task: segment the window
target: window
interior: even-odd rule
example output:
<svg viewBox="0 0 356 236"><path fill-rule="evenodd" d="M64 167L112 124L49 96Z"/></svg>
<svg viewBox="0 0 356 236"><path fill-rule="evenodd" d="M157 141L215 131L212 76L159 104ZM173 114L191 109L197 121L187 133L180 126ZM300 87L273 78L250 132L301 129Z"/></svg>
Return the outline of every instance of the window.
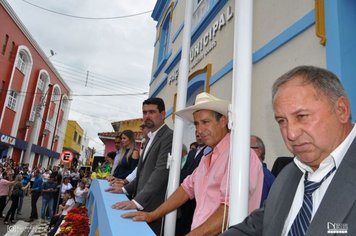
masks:
<svg viewBox="0 0 356 236"><path fill-rule="evenodd" d="M15 110L16 106L17 96L17 92L13 91L10 91L9 94L8 104L7 105L10 109Z"/></svg>
<svg viewBox="0 0 356 236"><path fill-rule="evenodd" d="M15 48L15 44L16 43L12 42L11 49L10 48L9 58L7 59L11 60L12 58L13 53Z"/></svg>
<svg viewBox="0 0 356 236"><path fill-rule="evenodd" d="M77 135L77 131L74 131L74 135L73 140L76 142L78 134Z"/></svg>
<svg viewBox="0 0 356 236"><path fill-rule="evenodd" d="M22 52L20 52L18 59L16 63L16 67L22 72L25 73L26 66L25 59L25 54Z"/></svg>
<svg viewBox="0 0 356 236"><path fill-rule="evenodd" d="M5 38L2 48L2 55L4 55L6 51L7 44L9 39L9 37L6 33Z"/></svg>
<svg viewBox="0 0 356 236"><path fill-rule="evenodd" d="M40 77L38 84L38 88L42 91L46 90L45 89L45 86L47 78L48 77L44 74L41 74Z"/></svg>
<svg viewBox="0 0 356 236"><path fill-rule="evenodd" d="M79 134L78 141L79 146L81 144L81 140L82 138Z"/></svg>
<svg viewBox="0 0 356 236"><path fill-rule="evenodd" d="M166 54L169 44L170 18L170 14L168 14L162 26L160 38L160 43L158 55L158 64L165 58Z"/></svg>

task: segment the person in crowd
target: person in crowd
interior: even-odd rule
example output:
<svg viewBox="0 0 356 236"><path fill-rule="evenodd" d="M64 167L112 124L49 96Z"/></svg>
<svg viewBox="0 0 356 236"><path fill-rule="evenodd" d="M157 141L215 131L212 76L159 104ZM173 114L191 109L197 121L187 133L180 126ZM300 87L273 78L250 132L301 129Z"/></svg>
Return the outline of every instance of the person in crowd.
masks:
<svg viewBox="0 0 356 236"><path fill-rule="evenodd" d="M64 177L63 182L61 186L60 193L60 199L59 204L61 204L63 200L64 196L64 193L68 190L74 189L73 188L73 187L70 182L70 178L68 177Z"/></svg>
<svg viewBox="0 0 356 236"><path fill-rule="evenodd" d="M60 204L59 207L59 213L56 214L51 221L50 226L48 227L50 227L54 224L53 228L49 231L48 236L53 236L55 235L57 230L65 216L66 216L71 209L75 207L75 198L73 190L66 190L64 194L64 200L65 204L64 205Z"/></svg>
<svg viewBox="0 0 356 236"><path fill-rule="evenodd" d="M30 219L26 221L28 222L31 222L38 218L37 205L38 198L41 196L43 180L38 169L36 169L35 171L34 169L33 175L34 179L32 187L30 191L31 191L31 212Z"/></svg>
<svg viewBox="0 0 356 236"><path fill-rule="evenodd" d="M263 166L263 172L264 176L263 181L263 187L260 207L262 207L269 193L271 187L275 179L275 178L268 168L266 163L264 163L265 157L265 146L261 138L255 135L251 135L250 138L250 145L251 149L253 149L259 158Z"/></svg>
<svg viewBox="0 0 356 236"><path fill-rule="evenodd" d="M116 152L110 152L105 155L105 160L103 164L101 165L100 170L103 172L107 173L111 173L112 167L116 156Z"/></svg>
<svg viewBox="0 0 356 236"><path fill-rule="evenodd" d="M198 166L204 154L204 150L209 147L204 144L202 139L201 139L199 134L195 131L196 140L195 144L195 148L191 149L188 154L186 162L181 171L180 178L180 185L187 176L191 175ZM176 225L176 236L185 235L190 232L191 226L196 205L195 199L190 199L186 202L178 209Z"/></svg>
<svg viewBox="0 0 356 236"><path fill-rule="evenodd" d="M62 176L60 170L60 168L56 166L54 166L52 174L54 175L54 180L57 184L56 191L52 194L54 195L53 208L53 213L57 212L57 209L58 203L60 199L60 192L62 184Z"/></svg>
<svg viewBox="0 0 356 236"><path fill-rule="evenodd" d="M137 165L136 168L124 179L116 179L112 180L110 184L113 186L120 188L129 183L133 181L136 177L137 169ZM140 156L142 156L143 152L144 149L147 143L148 139L149 128L143 124L141 124L140 127L142 135L141 137Z"/></svg>
<svg viewBox="0 0 356 236"><path fill-rule="evenodd" d="M281 156L283 157L278 157L275 161L272 168L271 172L276 178L280 172L283 168L291 162L293 161L293 157Z"/></svg>
<svg viewBox="0 0 356 236"><path fill-rule="evenodd" d="M185 178L180 187L161 205L156 209L152 211L127 213L122 215L124 217L132 217L136 220L143 220L147 222L151 222L162 217L168 213L176 209L189 199L196 198L196 207L191 228L190 235L217 235L226 225L228 221L224 221L227 217L229 202L229 193L228 169L230 146L230 133L228 127L228 119L227 117L229 102L224 100L219 99L207 93L204 92L197 95L194 105L176 112L176 114L189 121L193 121L197 132L202 139L204 143L212 148L211 152L206 154L204 158L192 174ZM261 196L263 181L263 176L262 165L255 153L251 151L250 163L249 212L259 207Z"/></svg>
<svg viewBox="0 0 356 236"><path fill-rule="evenodd" d="M81 180L79 183L78 187L76 188L74 192L75 198L75 202L76 202L78 206L84 206L87 195L89 191L90 190L86 187L86 183L85 180Z"/></svg>
<svg viewBox="0 0 356 236"><path fill-rule="evenodd" d="M133 181L121 188L110 187L107 191L114 192L125 192L133 200L129 201L117 202L111 207L119 209L136 209L150 211L158 207L165 199L169 170L166 168L168 155L171 152L172 146L173 131L164 123L166 113L164 101L160 98L156 97L151 97L143 102L142 111L143 109L143 122L151 132L148 134L149 140L141 157L137 168L137 176ZM155 221L151 221L149 225L156 234L159 234L161 230L162 222L158 217Z"/></svg>
<svg viewBox="0 0 356 236"><path fill-rule="evenodd" d="M108 179L111 180L115 177L113 177L114 171L115 171L117 166L119 163L120 158L121 142L121 134L119 135L117 135L114 142L115 142L116 154L112 167L111 176L112 177Z"/></svg>
<svg viewBox="0 0 356 236"><path fill-rule="evenodd" d="M348 235L356 235L356 161L355 157L356 153L356 129L351 119L351 112L350 103L346 92L337 76L325 69L312 66L299 66L289 71L274 82L272 92L272 100L275 119L279 126L284 141L287 147L295 156L292 162L282 169L273 185L264 207L254 212L241 223L233 226L222 235L264 235L268 236L283 235L329 235L328 230L346 230Z"/></svg>
<svg viewBox="0 0 356 236"><path fill-rule="evenodd" d="M50 173L51 175L50 170L48 167L42 175L43 181L44 183L48 181L50 177Z"/></svg>
<svg viewBox="0 0 356 236"><path fill-rule="evenodd" d="M4 172L3 173L2 178L0 181L0 218L4 218L3 211L6 206L7 198L8 194L9 196L10 185L14 183L13 181L9 181L9 179L6 171Z"/></svg>
<svg viewBox="0 0 356 236"><path fill-rule="evenodd" d="M42 192L42 199L41 216L41 220L44 221L46 220L46 211L48 211L48 216L47 220L49 220L52 218L53 214L53 210L54 194L57 190L57 184L56 179L55 181L56 176L53 172L49 177L48 181L43 183Z"/></svg>
<svg viewBox="0 0 356 236"><path fill-rule="evenodd" d="M120 154L119 163L114 171L114 172L113 176L119 179L125 179L136 167L138 163L139 156L139 152L136 148L135 135L133 131L129 130L124 130L121 134L121 147Z"/></svg>
<svg viewBox="0 0 356 236"><path fill-rule="evenodd" d="M181 169L182 169L186 162L187 158L187 149L186 145L183 144L182 146L181 159Z"/></svg>
<svg viewBox="0 0 356 236"><path fill-rule="evenodd" d="M73 168L72 172L70 174L71 185L72 185L74 189L77 187L77 184L80 179L80 174L78 168Z"/></svg>
<svg viewBox="0 0 356 236"><path fill-rule="evenodd" d="M8 225L9 224L9 220L12 225L14 220L15 215L18 205L20 196L23 196L24 192L24 188L21 181L22 179L22 175L18 174L15 178L13 188L11 192L10 198L12 202L12 203L9 210L8 211L4 220L4 224Z"/></svg>
<svg viewBox="0 0 356 236"><path fill-rule="evenodd" d="M189 147L189 151L190 151L197 148L198 147L198 143L196 142L192 142Z"/></svg>

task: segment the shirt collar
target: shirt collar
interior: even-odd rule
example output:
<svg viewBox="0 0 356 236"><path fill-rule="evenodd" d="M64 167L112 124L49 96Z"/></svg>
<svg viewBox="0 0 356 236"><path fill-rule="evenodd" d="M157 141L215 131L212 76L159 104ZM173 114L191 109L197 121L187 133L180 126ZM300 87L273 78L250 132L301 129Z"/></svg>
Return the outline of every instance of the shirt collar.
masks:
<svg viewBox="0 0 356 236"><path fill-rule="evenodd" d="M151 131L147 134L148 138L152 140L153 138L154 140L154 138L158 132L165 124L162 124L156 131L152 132Z"/></svg>
<svg viewBox="0 0 356 236"><path fill-rule="evenodd" d="M351 131L348 135L337 148L332 151L329 156L322 161L318 169L323 169L328 166L331 165L336 166L337 169L340 165L347 151L351 145L356 136L356 127L354 124L353 127ZM309 171L307 172L313 173L314 171L307 165L299 160L298 156L297 158L293 158L295 163L302 172Z"/></svg>

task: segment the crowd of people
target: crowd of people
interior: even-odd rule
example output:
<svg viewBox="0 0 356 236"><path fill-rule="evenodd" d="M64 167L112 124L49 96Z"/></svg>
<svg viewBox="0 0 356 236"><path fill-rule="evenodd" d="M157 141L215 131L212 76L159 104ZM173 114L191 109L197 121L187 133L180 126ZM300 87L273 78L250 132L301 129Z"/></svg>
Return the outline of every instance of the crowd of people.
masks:
<svg viewBox="0 0 356 236"><path fill-rule="evenodd" d="M89 177L91 173L85 173L84 170L79 170L75 168L65 168L57 166L45 169L40 166L31 170L28 164L19 165L11 159L7 158L4 162L0 163L0 216L6 225L15 223L15 219L20 218L23 202L25 197L29 197L31 201L31 212L26 221L31 222L38 219L49 224L50 235L54 235L59 225L63 218L71 208L84 205L88 194L91 181ZM11 205L5 216L4 210L9 201L11 201ZM41 196L41 208L37 210L37 203ZM24 215L22 218L27 218Z"/></svg>

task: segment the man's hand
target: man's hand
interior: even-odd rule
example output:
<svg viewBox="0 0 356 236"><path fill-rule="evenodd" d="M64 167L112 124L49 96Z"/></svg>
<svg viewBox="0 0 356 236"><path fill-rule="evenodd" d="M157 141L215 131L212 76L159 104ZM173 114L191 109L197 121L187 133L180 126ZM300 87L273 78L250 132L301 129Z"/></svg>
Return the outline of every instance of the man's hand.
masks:
<svg viewBox="0 0 356 236"><path fill-rule="evenodd" d="M135 221L146 221L148 223L152 222L154 219L152 215L152 213L148 212L139 211L137 212L131 212L120 215L124 218L131 218Z"/></svg>
<svg viewBox="0 0 356 236"><path fill-rule="evenodd" d="M120 187L110 187L107 189L105 189L106 192L117 193L123 193L122 186Z"/></svg>
<svg viewBox="0 0 356 236"><path fill-rule="evenodd" d="M135 203L132 201L120 201L122 202L118 202L112 205L112 208L115 209L121 209L126 210L131 209L135 209L137 208Z"/></svg>

